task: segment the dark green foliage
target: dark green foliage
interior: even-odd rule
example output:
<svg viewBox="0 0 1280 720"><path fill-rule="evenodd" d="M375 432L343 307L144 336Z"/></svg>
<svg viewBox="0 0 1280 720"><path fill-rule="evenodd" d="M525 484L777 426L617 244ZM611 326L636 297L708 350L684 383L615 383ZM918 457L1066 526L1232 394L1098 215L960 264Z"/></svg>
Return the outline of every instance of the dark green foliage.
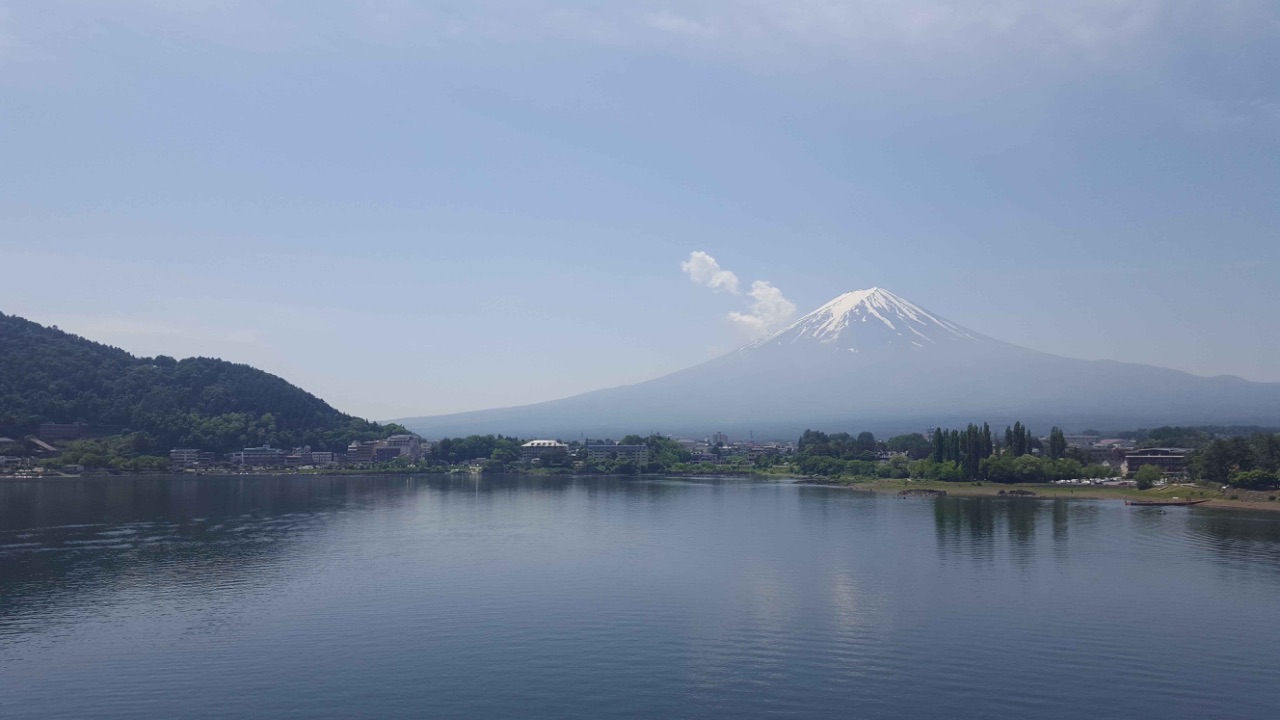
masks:
<svg viewBox="0 0 1280 720"><path fill-rule="evenodd" d="M933 449L932 444L928 438L918 432L913 434L901 435L889 439L885 444L887 450L893 453L903 453L913 460L919 460L930 456Z"/></svg>
<svg viewBox="0 0 1280 720"><path fill-rule="evenodd" d="M1239 480L1259 489L1270 488L1266 476L1275 477L1280 468L1280 434L1258 432L1247 438L1238 436L1214 438L1189 458L1189 465L1192 476L1202 481L1218 484L1235 484Z"/></svg>
<svg viewBox="0 0 1280 720"><path fill-rule="evenodd" d="M1094 479L1097 478L1107 478L1114 477L1118 472L1106 464L1093 463L1084 466L1082 477Z"/></svg>
<svg viewBox="0 0 1280 720"><path fill-rule="evenodd" d="M1035 447L1039 445L1038 439L1034 438L1029 430L1020 422L1016 422L1014 426L1006 428L1004 447L1015 456L1021 456L1027 454Z"/></svg>
<svg viewBox="0 0 1280 720"><path fill-rule="evenodd" d="M48 460L43 464L59 467L65 465L82 465L88 469L106 469L128 471L167 471L170 466L169 460L161 455L169 449L157 447L153 438L143 433L133 433L92 440L87 440L70 443L56 459Z"/></svg>
<svg viewBox="0 0 1280 720"><path fill-rule="evenodd" d="M878 453L883 447L870 432L863 432L855 437L847 433L828 434L807 429L800 438L794 463L797 470L807 475L877 477L879 470L877 463Z"/></svg>
<svg viewBox="0 0 1280 720"><path fill-rule="evenodd" d="M1051 460L1029 455L1015 457L1010 453L985 457L981 462L977 477L966 477L962 465L955 462L937 463L927 460L910 463L910 476L919 479L951 481L971 481L979 479L1000 483L1027 483L1046 482L1063 479L1112 477L1114 473L1109 467L1100 465L1083 466L1077 461L1071 459Z"/></svg>
<svg viewBox="0 0 1280 720"><path fill-rule="evenodd" d="M1217 484L1226 484L1236 472L1253 470L1254 460L1248 442L1241 438L1219 438L1212 441L1205 447L1193 455L1189 462L1193 477L1205 481Z"/></svg>
<svg viewBox="0 0 1280 720"><path fill-rule="evenodd" d="M1238 437L1245 438L1259 434L1272 435L1280 429L1255 426L1211 426L1177 427L1164 426L1159 428L1117 432L1113 435L1118 438L1133 440L1141 447L1175 447L1197 449L1205 447L1215 438L1231 438Z"/></svg>
<svg viewBox="0 0 1280 720"><path fill-rule="evenodd" d="M462 465L475 461L487 461L491 460L501 463L514 462L520 460L520 448L523 441L517 438L498 435L475 435L463 438L445 438L434 444L424 458L429 465L448 466Z"/></svg>
<svg viewBox="0 0 1280 720"><path fill-rule="evenodd" d="M878 469L875 461L851 460L843 460L829 456L804 454L797 457L795 461L796 468L801 472L808 475L815 475L830 476L845 475L875 477Z"/></svg>
<svg viewBox="0 0 1280 720"><path fill-rule="evenodd" d="M1280 487L1280 479L1275 472L1259 469L1235 473L1231 479L1231 485L1238 488L1253 490L1267 490Z"/></svg>
<svg viewBox="0 0 1280 720"><path fill-rule="evenodd" d="M963 480L960 467L957 463L949 461L939 462L929 459L912 462L909 469L911 478L945 481L950 482L959 482Z"/></svg>
<svg viewBox="0 0 1280 720"><path fill-rule="evenodd" d="M1061 429L1055 426L1050 430L1048 455L1051 459L1056 460L1063 458L1067 449L1067 445L1064 433Z"/></svg>
<svg viewBox="0 0 1280 720"><path fill-rule="evenodd" d="M1045 463L1038 458L1030 455L1015 456L1008 453L996 456L992 456L984 460L981 468L985 478L993 482L1002 483L1019 483L1042 482L1046 480Z"/></svg>
<svg viewBox="0 0 1280 720"><path fill-rule="evenodd" d="M40 423L49 422L115 426L146 434L157 453L181 446L223 452L266 443L281 447L309 445L316 449L341 450L351 441L384 437L404 429L393 425L383 426L341 413L320 399L275 376L249 366L208 358L137 358L124 351L12 316L0 314L0 434L16 437L35 433Z"/></svg>
<svg viewBox="0 0 1280 720"><path fill-rule="evenodd" d="M1256 467L1271 472L1280 471L1280 434L1256 433L1250 438L1249 443L1253 462Z"/></svg>
<svg viewBox="0 0 1280 720"><path fill-rule="evenodd" d="M985 423L980 427L971 423L964 431L935 429L931 459L910 463L910 477L937 480L970 481L988 480L1001 483L1021 483L1044 482L1063 479L1111 477L1114 473L1108 466L1092 464L1086 465L1087 457L1068 457L1065 436L1060 429L1054 428L1050 435L1051 453L1056 452L1058 457L1039 458L1029 453L1041 444L1021 422L1005 429L1003 447L996 446L989 425Z"/></svg>
<svg viewBox="0 0 1280 720"><path fill-rule="evenodd" d="M994 453L994 443L989 425L985 423L980 427L971 423L964 431L954 430L947 432L940 429L935 431L935 446L931 457L935 465L953 463L959 468L961 480L973 480L980 479L982 461Z"/></svg>
<svg viewBox="0 0 1280 720"><path fill-rule="evenodd" d="M1135 474L1137 488L1141 490L1149 489L1155 485L1164 476L1159 466L1149 465L1142 465Z"/></svg>
<svg viewBox="0 0 1280 720"><path fill-rule="evenodd" d="M807 430L802 434L797 447L798 454L804 456L822 456L845 460L855 460L872 461L876 460L878 451L882 449L872 433L864 432L855 437L847 433L829 434L811 430Z"/></svg>
<svg viewBox="0 0 1280 720"><path fill-rule="evenodd" d="M1202 429L1166 426L1148 431L1146 439L1139 443L1140 447L1152 447L1199 448L1205 446L1212 438L1211 434Z"/></svg>

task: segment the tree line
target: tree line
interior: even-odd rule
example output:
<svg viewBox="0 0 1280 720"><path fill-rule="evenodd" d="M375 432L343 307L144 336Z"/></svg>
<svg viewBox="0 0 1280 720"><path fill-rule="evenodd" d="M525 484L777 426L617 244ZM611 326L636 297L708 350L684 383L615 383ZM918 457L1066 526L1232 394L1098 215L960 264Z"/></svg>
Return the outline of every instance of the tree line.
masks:
<svg viewBox="0 0 1280 720"><path fill-rule="evenodd" d="M1209 483L1229 485L1245 489L1266 490L1280 487L1280 434L1261 432L1256 432L1248 437L1219 437L1211 440L1189 458L1189 469L1193 478Z"/></svg>
<svg viewBox="0 0 1280 720"><path fill-rule="evenodd" d="M1093 463L1083 454L1071 458L1064 432L1056 426L1050 430L1048 447L1021 422L1016 422L998 436L988 423L967 425L964 429L935 428L929 436L917 433L895 436L884 442L877 441L872 433L864 432L854 436L844 433L829 434L807 429L801 437L793 464L797 471L810 475L894 478L915 478L957 482L984 480L1003 483L1040 482L1073 478L1100 478L1113 476L1114 472L1107 466Z"/></svg>

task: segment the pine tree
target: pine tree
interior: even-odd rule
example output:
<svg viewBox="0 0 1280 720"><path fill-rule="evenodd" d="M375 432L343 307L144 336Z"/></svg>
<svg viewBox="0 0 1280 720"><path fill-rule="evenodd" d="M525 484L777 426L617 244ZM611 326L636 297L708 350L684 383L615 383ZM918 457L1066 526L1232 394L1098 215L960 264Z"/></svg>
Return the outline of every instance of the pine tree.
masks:
<svg viewBox="0 0 1280 720"><path fill-rule="evenodd" d="M1061 429L1055 426L1051 430L1049 440L1049 455L1051 459L1056 460L1060 459L1065 455L1066 447L1065 435Z"/></svg>

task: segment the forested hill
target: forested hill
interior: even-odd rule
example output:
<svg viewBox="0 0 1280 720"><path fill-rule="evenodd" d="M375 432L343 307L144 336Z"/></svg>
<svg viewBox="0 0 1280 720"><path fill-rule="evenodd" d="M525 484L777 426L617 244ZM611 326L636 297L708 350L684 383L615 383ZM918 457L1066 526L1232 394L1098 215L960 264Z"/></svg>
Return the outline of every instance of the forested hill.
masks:
<svg viewBox="0 0 1280 720"><path fill-rule="evenodd" d="M380 425L342 413L318 398L276 376L246 365L208 358L190 358L179 361L169 357L139 358L119 349L0 312L0 435L21 436L35 433L41 422L82 422L97 426L115 426L146 435L146 441L160 451L173 447L190 447L225 452L268 442L278 447L310 445L317 449L341 449L352 440L381 438L402 428Z"/></svg>

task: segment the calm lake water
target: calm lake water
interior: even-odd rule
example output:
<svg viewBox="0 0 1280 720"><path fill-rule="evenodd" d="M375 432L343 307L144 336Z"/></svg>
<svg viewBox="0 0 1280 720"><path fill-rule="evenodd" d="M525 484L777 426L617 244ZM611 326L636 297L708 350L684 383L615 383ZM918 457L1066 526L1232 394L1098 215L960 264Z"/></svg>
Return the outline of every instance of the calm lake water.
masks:
<svg viewBox="0 0 1280 720"><path fill-rule="evenodd" d="M0 717L8 718L752 718L1280 718L1280 514L1194 509L1128 508L1115 502L970 499L916 499L759 481L471 478L245 478L0 481Z"/></svg>

